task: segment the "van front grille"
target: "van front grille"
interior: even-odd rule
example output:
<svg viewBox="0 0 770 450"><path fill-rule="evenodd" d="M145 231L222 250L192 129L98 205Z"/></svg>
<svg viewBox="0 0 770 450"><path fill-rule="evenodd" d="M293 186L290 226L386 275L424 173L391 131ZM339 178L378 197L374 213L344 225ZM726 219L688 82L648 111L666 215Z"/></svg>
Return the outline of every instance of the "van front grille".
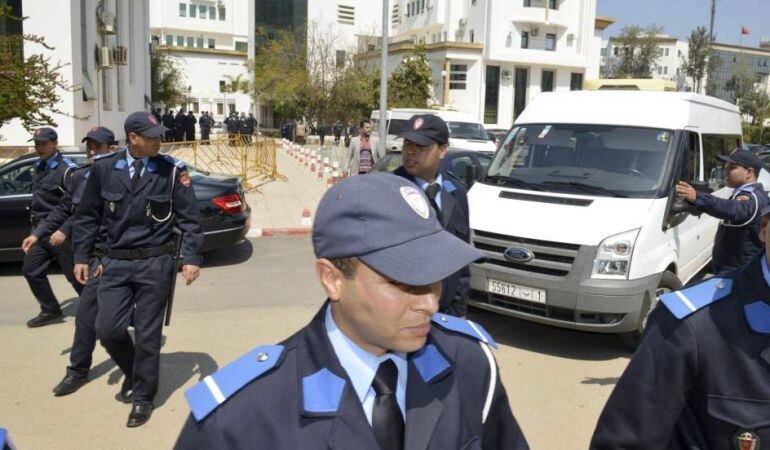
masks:
<svg viewBox="0 0 770 450"><path fill-rule="evenodd" d="M565 277L570 273L580 249L579 245L557 242L532 239L473 230L473 245L478 249L484 251L489 259L482 264L493 265L521 271L556 277ZM508 261L504 255L505 250L513 246L529 250L534 256L533 260L526 262Z"/></svg>

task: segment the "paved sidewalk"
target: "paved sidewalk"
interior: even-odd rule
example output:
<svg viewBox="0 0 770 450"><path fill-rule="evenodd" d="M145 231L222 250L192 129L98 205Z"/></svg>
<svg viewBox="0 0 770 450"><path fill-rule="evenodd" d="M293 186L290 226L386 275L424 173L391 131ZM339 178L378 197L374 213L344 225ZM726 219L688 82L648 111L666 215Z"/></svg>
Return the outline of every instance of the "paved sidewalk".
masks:
<svg viewBox="0 0 770 450"><path fill-rule="evenodd" d="M318 204L327 189L329 176L320 177L297 158L291 155L280 144L277 156L278 172L287 178L287 181L275 180L258 186L259 192L250 192L246 194L247 201L252 209L250 237L268 237L286 235L296 235L309 234L310 230L307 219L303 220L303 212L310 211L311 219L315 217L315 212ZM318 146L307 146L308 151L319 150Z"/></svg>

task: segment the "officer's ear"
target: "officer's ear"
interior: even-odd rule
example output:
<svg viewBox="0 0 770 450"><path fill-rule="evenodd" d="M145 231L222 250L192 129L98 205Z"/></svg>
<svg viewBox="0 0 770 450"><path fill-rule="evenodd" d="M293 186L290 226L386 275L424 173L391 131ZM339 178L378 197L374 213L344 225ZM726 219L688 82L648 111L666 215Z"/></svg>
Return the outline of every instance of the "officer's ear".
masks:
<svg viewBox="0 0 770 450"><path fill-rule="evenodd" d="M768 242L767 234L766 234L768 230L768 225L770 221L770 215L767 215L763 217L759 236L761 241L764 243Z"/></svg>
<svg viewBox="0 0 770 450"><path fill-rule="evenodd" d="M316 261L316 271L318 278L328 297L332 302L341 299L343 290L343 285L345 278L344 273L339 269L328 259L323 258Z"/></svg>

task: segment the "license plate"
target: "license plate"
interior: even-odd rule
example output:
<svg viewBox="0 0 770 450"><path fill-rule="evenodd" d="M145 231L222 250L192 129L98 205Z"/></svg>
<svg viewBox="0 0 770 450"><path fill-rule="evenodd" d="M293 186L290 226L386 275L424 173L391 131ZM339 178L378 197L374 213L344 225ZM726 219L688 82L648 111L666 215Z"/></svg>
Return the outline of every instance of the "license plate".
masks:
<svg viewBox="0 0 770 450"><path fill-rule="evenodd" d="M545 304L546 302L546 291L541 289L534 288L515 284L492 279L488 279L488 292L522 300Z"/></svg>

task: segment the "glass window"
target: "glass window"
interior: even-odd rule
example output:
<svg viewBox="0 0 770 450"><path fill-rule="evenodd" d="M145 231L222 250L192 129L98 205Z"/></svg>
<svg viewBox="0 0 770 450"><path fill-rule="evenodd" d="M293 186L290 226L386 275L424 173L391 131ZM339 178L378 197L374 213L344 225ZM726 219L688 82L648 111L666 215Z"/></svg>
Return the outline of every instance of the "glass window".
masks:
<svg viewBox="0 0 770 450"><path fill-rule="evenodd" d="M556 47L556 35L552 33L547 33L546 36L546 40L545 49L549 51L555 51Z"/></svg>
<svg viewBox="0 0 770 450"><path fill-rule="evenodd" d="M224 80L220 80L219 83L219 91L221 92L225 92L226 88L226 83Z"/></svg>
<svg viewBox="0 0 770 450"><path fill-rule="evenodd" d="M187 15L187 5L184 3L180 3L179 6L179 13L180 17L186 17Z"/></svg>
<svg viewBox="0 0 770 450"><path fill-rule="evenodd" d="M220 102L221 103L217 103L217 114L219 115L223 115L224 111L224 104Z"/></svg>
<svg viewBox="0 0 770 450"><path fill-rule="evenodd" d="M581 73L571 73L570 90L582 90L583 80L583 74Z"/></svg>
<svg viewBox="0 0 770 450"><path fill-rule="evenodd" d="M523 0L523 6L526 7L531 7L531 0Z"/></svg>
<svg viewBox="0 0 770 450"><path fill-rule="evenodd" d="M470 30L469 33L469 41L470 43L474 43L475 38L475 34L474 30Z"/></svg>
<svg viewBox="0 0 770 450"><path fill-rule="evenodd" d="M344 67L346 60L346 52L343 50L337 50L336 53L336 59L335 64L336 62L336 67L339 68Z"/></svg>
<svg viewBox="0 0 770 450"><path fill-rule="evenodd" d="M700 145L697 133L686 131L683 138L682 145L683 145L682 158L678 171L678 175L676 181L683 181L688 182L700 180Z"/></svg>
<svg viewBox="0 0 770 450"><path fill-rule="evenodd" d="M195 114L199 113L199 102L197 101L195 101L192 103L193 107L193 111Z"/></svg>
<svg viewBox="0 0 770 450"><path fill-rule="evenodd" d="M199 17L203 19L205 19L207 14L207 9L208 9L206 5L199 5Z"/></svg>
<svg viewBox="0 0 770 450"><path fill-rule="evenodd" d="M460 139L486 140L490 140L489 136L483 126L479 123L461 122L447 122L449 133L451 138Z"/></svg>
<svg viewBox="0 0 770 450"><path fill-rule="evenodd" d="M671 49L667 48L665 50L665 56L669 56L669 52L670 50Z"/></svg>
<svg viewBox="0 0 770 450"><path fill-rule="evenodd" d="M182 36L177 36L176 41L177 46L181 47L184 46L184 37Z"/></svg>
<svg viewBox="0 0 770 450"><path fill-rule="evenodd" d="M207 40L208 45L207 45L209 49L214 49L215 47L215 39L213 38L208 38L208 42Z"/></svg>
<svg viewBox="0 0 770 450"><path fill-rule="evenodd" d="M727 135L706 135L702 135L703 147L703 155L704 175L708 184L710 189L717 190L725 186L725 174L724 163L720 160L716 156L723 154L729 154L734 150L740 146L740 137Z"/></svg>
<svg viewBox="0 0 770 450"><path fill-rule="evenodd" d="M186 39L187 48L188 47L194 47L194 38L189 36Z"/></svg>
<svg viewBox="0 0 770 450"><path fill-rule="evenodd" d="M486 67L485 94L484 124L496 124L498 121L499 97L500 77L500 67L490 65Z"/></svg>
<svg viewBox="0 0 770 450"><path fill-rule="evenodd" d="M168 46L173 46L174 39L173 35L167 34L169 35L165 35L165 45Z"/></svg>
<svg viewBox="0 0 770 450"><path fill-rule="evenodd" d="M521 34L521 48L524 49L529 48L529 32L524 30Z"/></svg>
<svg viewBox="0 0 770 450"><path fill-rule="evenodd" d="M554 71L542 70L541 89L542 92L548 92L553 91L554 85Z"/></svg>
<svg viewBox="0 0 770 450"><path fill-rule="evenodd" d="M241 52L247 52L248 50L248 42L236 41L235 44L235 50Z"/></svg>
<svg viewBox="0 0 770 450"><path fill-rule="evenodd" d="M673 134L670 130L587 124L535 124L514 128L495 155L487 175L498 178L493 182L512 186L533 185L545 191L621 197L655 198L660 195L667 175L673 138Z"/></svg>
<svg viewBox="0 0 770 450"><path fill-rule="evenodd" d="M226 20L225 7L223 6L219 6L218 9L219 20L222 21Z"/></svg>
<svg viewBox="0 0 770 450"><path fill-rule="evenodd" d="M214 20L216 20L216 9L214 6L210 6L209 5L208 10L209 19Z"/></svg>
<svg viewBox="0 0 770 450"><path fill-rule="evenodd" d="M457 90L465 90L467 81L467 74L468 66L465 64L451 64L450 67L450 89Z"/></svg>
<svg viewBox="0 0 770 450"><path fill-rule="evenodd" d="M554 10L558 9L558 0L548 0L549 2L549 8Z"/></svg>
<svg viewBox="0 0 770 450"><path fill-rule="evenodd" d="M0 184L0 195L11 195L28 194L31 192L31 188L35 172L35 164L30 163L13 169L0 175L0 180L3 180Z"/></svg>
<svg viewBox="0 0 770 450"><path fill-rule="evenodd" d="M425 13L425 0L421 0L421 13Z"/></svg>
<svg viewBox="0 0 770 450"><path fill-rule="evenodd" d="M451 160L451 172L456 176L462 180L466 187L471 185L474 180L470 179L468 175L469 175L467 168L469 167L473 167L474 165L473 159L469 156L459 156Z"/></svg>
<svg viewBox="0 0 770 450"><path fill-rule="evenodd" d="M199 48L204 48L204 39L203 37L199 37L197 38L196 39L196 47Z"/></svg>
<svg viewBox="0 0 770 450"><path fill-rule="evenodd" d="M190 4L189 7L189 17L194 18L197 16L197 9L195 4Z"/></svg>

